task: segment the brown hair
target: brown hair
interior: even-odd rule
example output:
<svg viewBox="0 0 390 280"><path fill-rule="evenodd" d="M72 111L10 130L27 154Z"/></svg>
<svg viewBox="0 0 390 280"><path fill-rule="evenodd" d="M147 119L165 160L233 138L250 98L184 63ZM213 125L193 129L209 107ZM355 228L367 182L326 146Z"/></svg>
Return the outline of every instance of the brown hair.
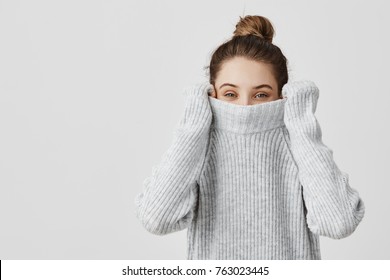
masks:
<svg viewBox="0 0 390 280"><path fill-rule="evenodd" d="M254 16L248 15L242 18L241 16L231 39L221 45L213 52L209 66L205 67L205 69L209 68L209 81L215 88L215 83L216 77L220 70L224 62L238 56L248 58L246 59L262 62L271 65L272 72L278 84L278 93L281 97L281 90L284 84L288 82L287 60L278 46L271 43L274 35L274 29L269 19L262 16Z"/></svg>

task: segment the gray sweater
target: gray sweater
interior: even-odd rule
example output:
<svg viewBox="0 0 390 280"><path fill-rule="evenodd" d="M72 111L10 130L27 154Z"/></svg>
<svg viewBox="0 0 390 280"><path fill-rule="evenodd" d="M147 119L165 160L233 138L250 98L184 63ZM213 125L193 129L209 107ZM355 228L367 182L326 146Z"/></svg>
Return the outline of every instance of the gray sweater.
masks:
<svg viewBox="0 0 390 280"><path fill-rule="evenodd" d="M248 106L238 105L219 100L207 95L211 85L207 82L189 86L183 91L186 101L183 115L175 130L173 143L163 156L160 165L153 167L152 175L145 180L143 191L135 197L135 214L147 231L161 236L187 228L187 259L269 259L321 259L319 235L340 239L352 234L364 216L365 206L357 191L350 187L347 174L339 169L333 159L333 151L323 144L320 126L314 114L320 92L313 82L305 80L287 83L282 90L284 99Z"/></svg>

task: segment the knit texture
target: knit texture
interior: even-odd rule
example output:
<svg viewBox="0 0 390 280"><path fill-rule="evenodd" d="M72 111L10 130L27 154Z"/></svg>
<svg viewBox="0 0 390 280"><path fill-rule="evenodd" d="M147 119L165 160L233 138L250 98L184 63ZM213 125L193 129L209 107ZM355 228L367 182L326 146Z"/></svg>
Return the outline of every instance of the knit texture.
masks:
<svg viewBox="0 0 390 280"><path fill-rule="evenodd" d="M175 131L172 144L162 157L160 164L153 168L152 175L145 180L143 191L135 197L135 214L145 228L153 234L164 235L187 228L187 259L321 259L319 235L337 239L344 238L352 234L364 216L365 206L357 191L350 187L347 174L339 169L333 159L333 152L322 141L321 129L314 114L320 92L312 81L297 81L288 83L282 89L283 99L249 106L235 105L207 95L212 86L207 82L188 87L183 91L186 101L184 113Z"/></svg>

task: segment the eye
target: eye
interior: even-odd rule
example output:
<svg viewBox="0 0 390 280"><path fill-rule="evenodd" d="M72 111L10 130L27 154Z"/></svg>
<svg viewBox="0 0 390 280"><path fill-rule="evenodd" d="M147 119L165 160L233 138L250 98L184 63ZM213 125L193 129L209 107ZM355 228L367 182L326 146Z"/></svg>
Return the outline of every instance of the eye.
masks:
<svg viewBox="0 0 390 280"><path fill-rule="evenodd" d="M224 95L225 96L230 97L234 97L234 93L229 92Z"/></svg>
<svg viewBox="0 0 390 280"><path fill-rule="evenodd" d="M258 96L263 95L264 97L268 97L268 95L264 93L260 93L255 96Z"/></svg>

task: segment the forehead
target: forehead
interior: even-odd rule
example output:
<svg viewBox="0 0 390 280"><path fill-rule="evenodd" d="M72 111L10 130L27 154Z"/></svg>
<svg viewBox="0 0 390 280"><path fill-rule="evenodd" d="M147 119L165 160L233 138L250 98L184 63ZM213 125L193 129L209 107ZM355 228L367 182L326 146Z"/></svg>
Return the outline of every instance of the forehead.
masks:
<svg viewBox="0 0 390 280"><path fill-rule="evenodd" d="M254 86L265 83L275 85L276 81L273 75L271 65L261 62L255 61L240 57L236 57L223 63L219 72L216 78L216 82L218 85L227 82L241 86Z"/></svg>

